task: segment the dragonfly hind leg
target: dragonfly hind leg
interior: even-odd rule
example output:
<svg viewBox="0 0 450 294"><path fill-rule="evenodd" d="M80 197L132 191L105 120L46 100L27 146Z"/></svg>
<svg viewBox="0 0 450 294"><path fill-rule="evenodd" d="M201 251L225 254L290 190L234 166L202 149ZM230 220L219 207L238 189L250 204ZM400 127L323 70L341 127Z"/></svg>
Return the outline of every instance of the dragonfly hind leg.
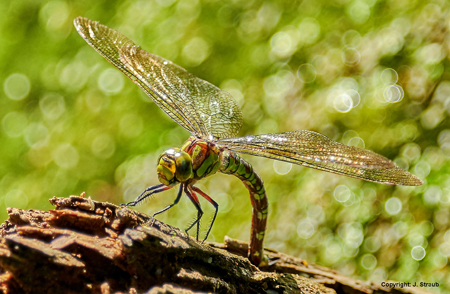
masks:
<svg viewBox="0 0 450 294"><path fill-rule="evenodd" d="M192 185L192 190L198 193L213 205L215 209L215 211L214 215L207 232L202 242L203 243L207 238L211 230L217 215L218 211L218 203L216 202L209 196L198 188L193 186Z"/></svg>

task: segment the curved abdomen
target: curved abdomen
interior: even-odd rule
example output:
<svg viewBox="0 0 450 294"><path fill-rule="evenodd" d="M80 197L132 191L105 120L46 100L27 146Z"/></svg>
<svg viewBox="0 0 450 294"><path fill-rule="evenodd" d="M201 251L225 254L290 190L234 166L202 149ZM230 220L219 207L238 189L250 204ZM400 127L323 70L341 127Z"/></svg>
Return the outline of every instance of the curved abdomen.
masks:
<svg viewBox="0 0 450 294"><path fill-rule="evenodd" d="M262 179L253 170L252 166L236 153L226 149L222 152L221 157L220 172L238 177L244 184L250 193L252 208L253 206L251 235L249 247L249 258L252 263L256 265L262 265L265 261L263 254L263 243L267 221L268 207L268 201Z"/></svg>

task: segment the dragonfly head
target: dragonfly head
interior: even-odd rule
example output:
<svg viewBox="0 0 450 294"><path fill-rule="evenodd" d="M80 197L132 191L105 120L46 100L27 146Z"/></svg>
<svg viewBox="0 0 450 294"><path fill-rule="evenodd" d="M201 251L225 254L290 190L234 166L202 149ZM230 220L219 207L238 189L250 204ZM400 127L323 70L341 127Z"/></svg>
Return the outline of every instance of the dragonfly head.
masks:
<svg viewBox="0 0 450 294"><path fill-rule="evenodd" d="M189 154L185 152L178 148L172 148L163 152L160 156L158 160L157 173L159 181L165 185L169 186L176 184L180 182L184 182L192 178L193 178L192 160Z"/></svg>

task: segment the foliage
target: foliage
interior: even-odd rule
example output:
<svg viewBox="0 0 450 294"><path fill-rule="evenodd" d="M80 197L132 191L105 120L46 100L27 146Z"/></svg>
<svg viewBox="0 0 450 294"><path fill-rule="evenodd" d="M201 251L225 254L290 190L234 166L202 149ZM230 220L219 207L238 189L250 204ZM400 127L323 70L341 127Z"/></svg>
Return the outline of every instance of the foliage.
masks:
<svg viewBox="0 0 450 294"><path fill-rule="evenodd" d="M96 20L123 33L148 51L162 56L230 92L242 107L244 118L243 135L306 129L320 132L339 142L373 150L386 156L425 181L422 187L398 187L375 184L259 158L246 157L265 181L271 204L266 245L303 258L310 262L333 267L345 274L378 281L390 279L405 282L440 282L440 288L431 290L445 292L450 290L450 275L447 264L450 256L450 131L448 120L450 109L450 82L449 61L450 39L449 3L445 1L344 0L326 1L200 1L196 0L120 1L21 1L0 1L0 56L1 60L0 143L2 147L0 171L0 218L6 219L6 207L51 209L47 199L54 195L61 196L85 191L95 199L117 203L129 202L146 187L157 183L155 168L157 156L166 148L181 145L189 134L169 119L137 87L90 48L74 30L71 20L80 15ZM218 175L199 183L221 206L210 240L222 241L225 235L242 239L249 239L251 208L245 188L236 178ZM162 220L184 229L195 216L194 208L186 198L180 204L161 216ZM139 209L150 214L173 202L174 191L158 195ZM213 210L204 203L207 213L211 218Z"/></svg>

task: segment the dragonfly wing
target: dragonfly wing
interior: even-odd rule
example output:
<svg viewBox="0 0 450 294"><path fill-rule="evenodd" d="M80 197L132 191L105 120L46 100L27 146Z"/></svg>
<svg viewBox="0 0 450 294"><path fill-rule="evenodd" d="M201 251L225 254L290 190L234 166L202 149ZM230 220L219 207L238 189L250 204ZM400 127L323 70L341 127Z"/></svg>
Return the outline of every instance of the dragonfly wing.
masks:
<svg viewBox="0 0 450 294"><path fill-rule="evenodd" d="M79 33L93 48L134 82L165 112L175 121L191 133L207 138L226 138L236 136L242 124L242 117L239 107L229 93L222 91L213 85L194 76L182 68L163 58L149 53L143 50L128 38L118 32L96 22L79 16L74 22L76 28Z"/></svg>
<svg viewBox="0 0 450 294"><path fill-rule="evenodd" d="M395 185L416 186L421 185L422 181L413 175L395 165L392 161L374 152L356 147L344 145L334 141L323 135L312 131L301 130L283 133L269 134L219 140L218 143L225 146L232 151L275 159L351 177L357 178L369 181Z"/></svg>
<svg viewBox="0 0 450 294"><path fill-rule="evenodd" d="M145 51L135 46L130 46L126 47L122 47L120 51L122 60L130 71L134 73L145 88L151 89L153 93L160 93L159 95L163 100L163 104L174 105L180 109L180 112L186 114L194 120L197 130L201 130L200 135L210 139L225 138L236 136L242 125L242 115L239 107L231 95L208 82L194 76L181 67L163 58Z"/></svg>

